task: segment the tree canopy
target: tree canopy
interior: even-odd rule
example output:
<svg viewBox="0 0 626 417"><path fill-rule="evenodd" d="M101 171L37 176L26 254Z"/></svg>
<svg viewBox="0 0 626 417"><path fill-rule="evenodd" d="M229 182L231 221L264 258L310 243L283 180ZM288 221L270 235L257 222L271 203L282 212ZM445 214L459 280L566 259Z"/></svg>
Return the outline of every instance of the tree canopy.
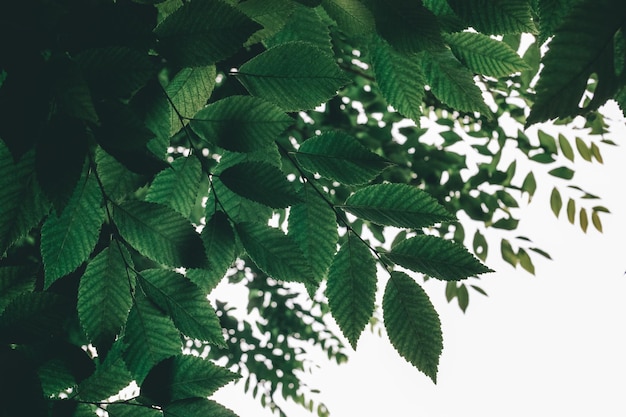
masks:
<svg viewBox="0 0 626 417"><path fill-rule="evenodd" d="M612 98L626 111L626 3L618 0L191 0L42 0L1 3L0 13L0 372L3 376L1 415L64 416L234 416L233 412L207 397L237 378L266 406L283 415L276 398L291 400L324 417L329 412L300 379L308 369L307 346L318 346L340 364L368 326L381 322L396 352L435 382L443 341L440 319L418 280L443 280L446 298L466 310L471 291L485 293L476 280L490 270L486 259L495 239L501 258L534 274L532 256L550 256L527 237L515 235L518 207L538 190L532 169L522 173L516 161L545 167L556 181L549 204L557 218L564 207L569 222L602 230L598 196L573 184L574 160L602 162L601 147L615 145L605 137L608 125L597 109ZM246 288L248 305L243 315L226 300L208 301L207 296L222 281ZM131 397L119 398L119 392L135 383L137 388ZM341 335L327 327L329 316L339 325ZM385 292L380 306L376 304L377 287Z"/></svg>

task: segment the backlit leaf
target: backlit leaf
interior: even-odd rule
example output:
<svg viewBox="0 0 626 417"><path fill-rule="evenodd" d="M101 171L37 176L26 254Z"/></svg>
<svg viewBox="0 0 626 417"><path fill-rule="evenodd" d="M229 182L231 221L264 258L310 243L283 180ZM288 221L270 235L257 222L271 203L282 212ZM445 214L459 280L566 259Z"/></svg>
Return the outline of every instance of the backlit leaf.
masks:
<svg viewBox="0 0 626 417"><path fill-rule="evenodd" d="M236 5L242 12L255 21L263 26L263 29L256 32L248 39L245 45L249 46L262 41L274 35L282 29L289 21L295 9L293 2L288 0L249 0Z"/></svg>
<svg viewBox="0 0 626 417"><path fill-rule="evenodd" d="M132 304L132 294L134 290L135 276L131 256L121 243L113 241L110 245L93 258L89 263L84 274L80 279L77 304L78 316L85 332L92 342L97 346L102 342L112 342L119 333L125 323Z"/></svg>
<svg viewBox="0 0 626 417"><path fill-rule="evenodd" d="M332 56L323 50L305 42L292 42L274 47L256 56L241 66L237 73L237 77L251 94L265 99L288 111L311 109L335 96L338 90L348 82Z"/></svg>
<svg viewBox="0 0 626 417"><path fill-rule="evenodd" d="M167 205L188 219L196 201L202 174L202 168L199 160L194 156L181 157L174 160L169 167L157 174L147 192L145 199L147 201Z"/></svg>
<svg viewBox="0 0 626 417"><path fill-rule="evenodd" d="M151 300L171 317L175 325L182 333L191 338L202 340L218 346L225 346L221 326L215 311L207 299L204 291L184 276L173 271L161 269L142 270L138 275L140 285L142 289Z"/></svg>
<svg viewBox="0 0 626 417"><path fill-rule="evenodd" d="M131 201L118 205L113 206L113 219L121 235L127 242L141 253L156 262L169 266L183 266L193 268L206 266L207 261L202 242L200 238L189 221L172 209L163 205L142 201Z"/></svg>
<svg viewBox="0 0 626 417"><path fill-rule="evenodd" d="M324 0L321 4L329 16L335 20L340 29L348 35L355 36L373 32L375 28L374 18L371 11L361 2L357 0Z"/></svg>
<svg viewBox="0 0 626 417"><path fill-rule="evenodd" d="M576 211L576 205L574 200L570 198L567 205L567 216L570 223L574 224Z"/></svg>
<svg viewBox="0 0 626 417"><path fill-rule="evenodd" d="M225 149L238 152L249 152L270 146L275 140L294 121L277 106L259 98L247 96L231 96L211 104L198 112L191 123L191 127L200 137Z"/></svg>
<svg viewBox="0 0 626 417"><path fill-rule="evenodd" d="M99 364L94 373L86 379L80 383L77 391L81 400L86 401L101 401L119 393L123 389L127 387L133 379L127 368L122 355L123 343L119 341L114 343L103 362Z"/></svg>
<svg viewBox="0 0 626 417"><path fill-rule="evenodd" d="M589 162L591 162L591 152L589 148L586 144L584 140L583 141L580 137L576 137L575 141L576 147L579 153L583 159Z"/></svg>
<svg viewBox="0 0 626 417"><path fill-rule="evenodd" d="M60 216L53 214L48 217L41 229L41 250L45 271L45 287L49 287L57 279L72 272L88 259L98 240L99 232L105 217L105 211L102 205L102 195L95 178L91 175L79 182L66 208Z"/></svg>
<svg viewBox="0 0 626 417"><path fill-rule="evenodd" d="M447 35L444 38L451 48L455 56L471 70L476 73L488 75L495 77L501 77L525 70L529 68L519 55L505 43L494 39L484 34L468 32L459 32Z"/></svg>
<svg viewBox="0 0 626 417"><path fill-rule="evenodd" d="M383 300L384 323L390 342L402 357L436 382L439 360L443 347L443 340L440 320L428 296L420 286L410 277L402 272L394 271L386 285Z"/></svg>
<svg viewBox="0 0 626 417"><path fill-rule="evenodd" d="M282 208L287 207L300 201L292 182L288 181L282 171L269 163L252 161L253 162L245 162L234 165L221 172L219 176L221 182L234 192L249 199L274 208Z"/></svg>
<svg viewBox="0 0 626 417"><path fill-rule="evenodd" d="M216 82L216 69L214 65L191 68L184 68L178 72L168 85L166 86L165 91L169 99L168 103L170 118L170 136L175 133L195 115L198 111L202 109L211 95Z"/></svg>
<svg viewBox="0 0 626 417"><path fill-rule="evenodd" d="M395 50L383 40L377 39L373 46L372 57L373 69L376 75L376 80L386 101L403 115L410 118L419 126L422 102L425 94L424 88L426 81L421 65L422 56L417 54L401 54Z"/></svg>
<svg viewBox="0 0 626 417"><path fill-rule="evenodd" d="M463 19L466 24L485 34L490 35L513 33L536 33L537 31L533 22L530 5L527 0L448 0L448 4L451 6L455 13Z"/></svg>
<svg viewBox="0 0 626 417"><path fill-rule="evenodd" d="M152 367L167 357L180 354L182 349L180 334L170 319L146 298L138 293L135 297L133 306L128 317L124 339L125 347L124 358L129 370L140 385Z"/></svg>
<svg viewBox="0 0 626 417"><path fill-rule="evenodd" d="M326 292L330 309L333 316L345 337L349 340L351 345L355 350L360 335L373 315L376 289L376 266L375 261L368 247L357 237L350 233L347 240L336 255L329 271Z"/></svg>
<svg viewBox="0 0 626 417"><path fill-rule="evenodd" d="M417 229L429 226L442 221L452 221L456 218L451 214L432 197L424 191L416 187L405 184L379 184L364 187L349 197L341 207L358 217L383 225Z"/></svg>
<svg viewBox="0 0 626 417"><path fill-rule="evenodd" d="M502 239L501 242L501 247L500 247L502 258L507 262L513 266L516 267L519 261L519 259L517 255L513 249L510 243L507 239Z"/></svg>
<svg viewBox="0 0 626 417"><path fill-rule="evenodd" d="M141 395L148 398L158 404L167 404L179 400L198 397L207 397L229 382L238 379L239 375L232 372L225 368L218 366L206 359L191 355L178 355L173 357L165 359L152 368L141 387Z"/></svg>
<svg viewBox="0 0 626 417"><path fill-rule="evenodd" d="M450 51L425 53L423 61L423 70L428 84L432 90L433 94L444 103L459 111L468 112L479 112L491 118L491 111L484 101L480 90L473 80L473 74L458 61Z"/></svg>
<svg viewBox="0 0 626 417"><path fill-rule="evenodd" d="M186 3L160 23L155 32L159 40L158 49L167 59L182 67L193 67L209 65L222 60L234 54L253 33L262 27L241 12L225 2L218 0L206 0Z"/></svg>
<svg viewBox="0 0 626 417"><path fill-rule="evenodd" d="M368 183L386 168L391 165L389 161L370 151L352 137L340 132L328 132L306 140L295 155L298 162L307 170L314 173L318 173L325 178L333 179L341 183L349 185Z"/></svg>
<svg viewBox="0 0 626 417"><path fill-rule="evenodd" d="M574 161L575 155L573 151L573 149L569 141L563 134L559 134L558 138L559 144L559 145L564 156L571 161Z"/></svg>
<svg viewBox="0 0 626 417"><path fill-rule="evenodd" d="M281 230L257 223L240 223L236 225L237 233L247 253L258 267L267 274L279 280L301 282L316 287L317 283L310 266L300 248L291 236L285 235Z"/></svg>
<svg viewBox="0 0 626 417"><path fill-rule="evenodd" d="M454 281L492 271L467 251L463 246L448 240L428 235L418 235L398 244L385 256L395 263L406 268L416 271L441 280Z"/></svg>
<svg viewBox="0 0 626 417"><path fill-rule="evenodd" d="M520 248L518 252L518 256L519 262L522 267L523 268L530 273L534 275L535 273L535 268L530 257L526 251L524 249Z"/></svg>
<svg viewBox="0 0 626 417"><path fill-rule="evenodd" d="M190 279L206 291L209 292L226 273L228 269L234 261L236 256L236 245L234 232L225 214L221 211L217 211L207 222L201 233L208 260L208 268L197 274L188 275ZM197 281L194 277L202 280Z"/></svg>
<svg viewBox="0 0 626 417"><path fill-rule="evenodd" d="M310 265L316 281L320 283L325 276L336 252L336 244L338 239L336 217L334 210L329 205L316 191L311 185L305 184L299 193L303 202L292 206L289 213L289 233L303 251L306 260Z"/></svg>
<svg viewBox="0 0 626 417"><path fill-rule="evenodd" d="M163 412L163 417L178 417L182 416L189 417L205 417L209 416L214 417L238 417L236 414L222 405L215 402L209 399L203 398L190 398L185 400L176 401L164 408Z"/></svg>

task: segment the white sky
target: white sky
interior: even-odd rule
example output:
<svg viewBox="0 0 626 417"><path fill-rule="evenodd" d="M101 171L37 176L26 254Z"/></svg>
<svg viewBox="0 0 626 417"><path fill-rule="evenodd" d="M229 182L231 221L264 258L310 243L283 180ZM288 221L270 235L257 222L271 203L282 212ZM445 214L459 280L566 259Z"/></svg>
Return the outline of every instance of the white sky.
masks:
<svg viewBox="0 0 626 417"><path fill-rule="evenodd" d="M578 226L569 224L563 213L557 220L549 209L548 198L554 183L538 177L539 188L533 202L521 215L519 234L531 237L537 246L548 251L553 256L553 262L534 255L536 277L514 268L500 260L498 248L492 247L487 264L498 272L482 276L481 285L490 295L486 298L472 291L469 310L464 315L458 307L445 301L442 283L432 280L424 285L441 317L444 336L444 350L441 358L437 385L402 359L384 336L380 338L367 332L362 335L356 352L352 352L348 364L337 366L320 359L321 368L307 379L308 384L322 391L321 398L330 409L332 417L373 416L414 416L443 417L464 415L485 417L582 416L622 417L626 415L626 339L623 334L626 315L626 244L626 186L626 125L622 122L619 129L608 138L623 146L617 147L602 146L604 165L587 163L577 155L574 183L603 198L600 203L613 212L602 216L604 234L598 233L591 224L585 235ZM242 385L232 384L218 391L213 398L235 411L241 417L266 417L274 416L243 392ZM302 407L287 407L289 417L311 417Z"/></svg>

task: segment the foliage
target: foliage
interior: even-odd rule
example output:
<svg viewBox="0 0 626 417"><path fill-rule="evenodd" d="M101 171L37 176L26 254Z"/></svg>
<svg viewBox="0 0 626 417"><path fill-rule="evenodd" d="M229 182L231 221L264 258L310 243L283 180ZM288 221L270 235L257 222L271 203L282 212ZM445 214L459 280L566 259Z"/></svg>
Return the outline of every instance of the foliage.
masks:
<svg viewBox="0 0 626 417"><path fill-rule="evenodd" d="M617 0L428 0L412 2L372 0L233 0L49 1L5 2L0 8L0 231L0 374L13 377L0 402L1 415L93 415L105 411L112 416L234 415L231 411L206 398L223 385L240 378L255 397L281 415L280 396L325 416L329 412L300 379L308 367L305 345L319 346L336 362L346 361L344 338L353 346L381 308L389 341L403 357L435 382L443 341L438 315L416 276L445 281L446 297L467 309L470 288L486 293L466 279L486 273L489 240L498 239L502 259L535 273L530 252L550 257L527 238L514 236L521 197L531 198L539 188L533 172L518 173L517 158L543 168L556 180L549 203L557 218L564 207L570 222L602 230L603 206L588 203L599 198L571 184L576 159L603 161L598 141L608 144L605 119L595 111L611 97L626 111L626 5ZM206 299L221 282L246 287L249 302L244 317L227 301ZM118 394L134 381L139 394L123 400ZM375 306L376 287L384 288L383 306ZM327 327L330 315L338 323L342 337ZM558 117L557 128L531 125ZM389 273L386 279L377 273L376 263Z"/></svg>

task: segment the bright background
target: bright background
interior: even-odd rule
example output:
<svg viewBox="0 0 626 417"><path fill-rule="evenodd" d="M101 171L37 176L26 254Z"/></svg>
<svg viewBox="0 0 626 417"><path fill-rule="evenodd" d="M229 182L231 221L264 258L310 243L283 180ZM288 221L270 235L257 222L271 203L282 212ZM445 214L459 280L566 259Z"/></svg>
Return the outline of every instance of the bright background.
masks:
<svg viewBox="0 0 626 417"><path fill-rule="evenodd" d="M329 407L332 417L373 416L418 416L437 417L460 416L503 417L583 416L626 417L626 339L623 334L626 318L626 243L626 143L626 125L622 117L609 137L621 147L602 146L604 165L588 163L576 156L574 184L601 197L599 204L609 208L613 214L601 214L605 233L599 233L591 224L585 235L579 226L568 223L564 211L557 220L549 208L548 198L554 182L537 176L539 187L531 205L522 211L518 233L533 239L535 245L551 253L552 261L533 255L537 276L510 266L500 259L497 248L493 246L486 264L498 272L483 276L480 285L490 296L485 298L472 290L468 311L464 315L454 302L447 304L441 282L429 281L424 286L441 317L444 336L444 346L436 385L397 354L384 335L380 337L364 332L348 363L340 366L329 363L320 355L320 369L305 378L309 385L322 391L320 398ZM234 411L241 417L264 417L275 416L244 393L241 384L230 384L212 397ZM289 417L311 416L305 410L295 406L286 408ZM614 107L609 112L615 118L620 118Z"/></svg>

